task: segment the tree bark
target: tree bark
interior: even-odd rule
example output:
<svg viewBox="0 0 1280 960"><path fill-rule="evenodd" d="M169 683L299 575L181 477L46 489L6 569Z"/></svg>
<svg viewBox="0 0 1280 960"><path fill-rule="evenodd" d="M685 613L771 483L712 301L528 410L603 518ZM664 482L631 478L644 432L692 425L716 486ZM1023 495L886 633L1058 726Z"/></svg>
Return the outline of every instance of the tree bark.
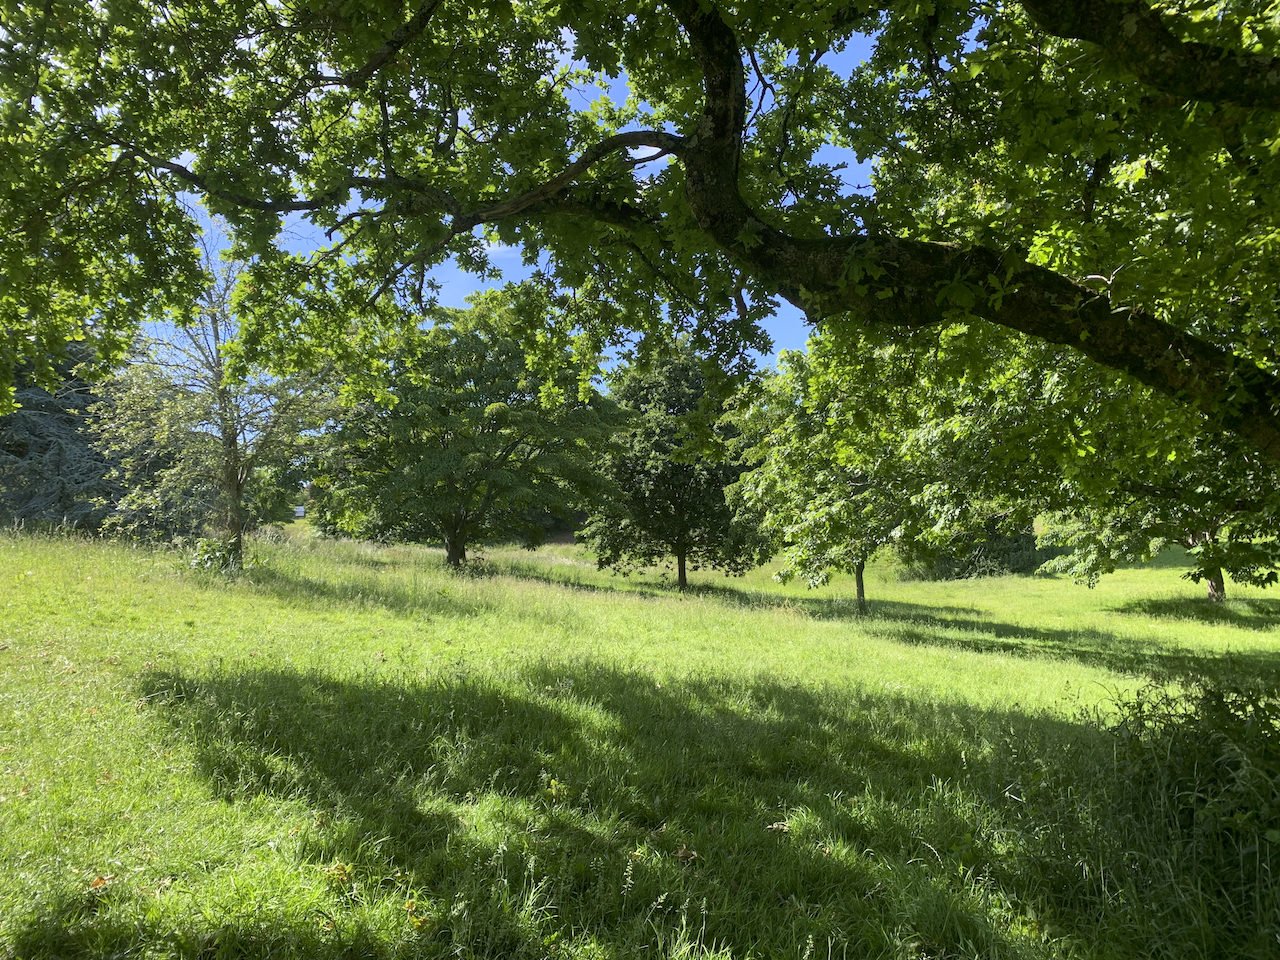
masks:
<svg viewBox="0 0 1280 960"><path fill-rule="evenodd" d="M914 240L891 235L797 236L768 223L745 200L738 177L748 110L742 56L737 36L717 8L696 0L667 0L690 40L703 75L703 111L695 133L673 150L684 163L686 197L698 225L738 264L802 310L815 324L845 324L917 328L945 323L954 283L967 290L960 312L1078 351L1214 418L1213 427L1230 430L1250 440L1268 459L1280 460L1280 379L1216 344L1173 326L1140 307L1118 304L1067 277L1029 263L1015 251Z"/></svg>
<svg viewBox="0 0 1280 960"><path fill-rule="evenodd" d="M217 389L215 400L217 409L219 438L222 450L221 479L223 506L223 539L228 549L228 567L230 572L237 572L243 569L244 553L244 536L249 523L244 494L246 474L244 453L242 449L236 417L235 401L230 389L223 382ZM215 354L213 371L220 381L224 375L220 356ZM211 321L215 345L222 342L216 315Z"/></svg>
<svg viewBox="0 0 1280 960"><path fill-rule="evenodd" d="M247 511L244 504L244 489L241 450L234 435L228 437L224 435L223 446L223 475L222 480L224 504L224 541L228 548L228 567L233 572L243 569L244 551L244 537L248 523Z"/></svg>
<svg viewBox="0 0 1280 960"><path fill-rule="evenodd" d="M865 561L858 561L854 567L854 574L855 578L857 607L859 613L866 613L868 608L866 599L864 579Z"/></svg>
<svg viewBox="0 0 1280 960"><path fill-rule="evenodd" d="M1140 0L1021 0L1021 4L1035 24L1046 32L1059 37L1086 41L1100 46L1114 63L1133 73L1142 83L1180 99L1235 104L1248 108L1280 109L1280 85L1276 79L1280 66L1280 59L1267 53L1256 53L1181 39L1174 30L1176 22Z"/></svg>
<svg viewBox="0 0 1280 960"><path fill-rule="evenodd" d="M676 555L677 561L677 584L679 590L684 591L688 585L687 577L686 556L685 551L678 551Z"/></svg>
<svg viewBox="0 0 1280 960"><path fill-rule="evenodd" d="M1207 597L1210 602L1220 603L1226 600L1225 585L1225 578L1221 567L1216 566L1204 570L1205 579L1207 586Z"/></svg>
<svg viewBox="0 0 1280 960"><path fill-rule="evenodd" d="M464 565L467 559L465 541L459 535L454 535L445 538L446 558L447 564L456 569Z"/></svg>

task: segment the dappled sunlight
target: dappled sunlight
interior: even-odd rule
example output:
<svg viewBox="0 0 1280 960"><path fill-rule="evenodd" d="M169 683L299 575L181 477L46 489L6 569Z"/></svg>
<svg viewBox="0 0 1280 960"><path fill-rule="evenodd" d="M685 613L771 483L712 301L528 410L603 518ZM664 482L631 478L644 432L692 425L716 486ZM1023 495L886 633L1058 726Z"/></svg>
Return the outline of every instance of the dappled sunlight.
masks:
<svg viewBox="0 0 1280 960"><path fill-rule="evenodd" d="M1165 614L1166 571L1129 571L1124 601L1052 580L909 584L881 578L869 614L860 614L843 586L808 592L753 574L741 581L697 576L688 591L596 572L581 548L558 545L544 552L490 551L479 573L448 571L434 549L310 542L255 545L252 565L236 580L180 571L163 554L29 537L4 542L17 566L50 574L0 581L11 616L0 666L7 670L8 731L2 759L28 793L0 804L0 822L47 825L39 843L0 854L11 865L62 858L75 867L51 874L0 929L19 955L101 956L160 946L175 956L483 956L631 956L639 944L656 955L1065 957L1090 952L1102 935L1123 955L1139 956L1164 923L1208 934L1222 925L1194 873L1138 882L1174 842L1147 821L1109 725L1136 688L1152 679L1276 678L1280 644L1268 630ZM1076 604L1037 622L1034 607L1055 594ZM1271 616L1269 603L1232 601L1243 618ZM75 610L96 611L96 627L87 630Z"/></svg>
<svg viewBox="0 0 1280 960"><path fill-rule="evenodd" d="M342 824L312 837L307 860L351 863L357 877L401 873L403 887L445 905L461 901L486 909L477 892L513 877L543 889L550 908L539 930L624 945L652 925L673 935L678 913L696 907L702 941L775 955L800 950L807 939L875 954L912 935L942 952L967 941L984 952L1032 948L1035 914L1058 924L1030 864L1049 853L1026 841L1022 786L1040 760L1095 734L1063 721L779 685L709 679L667 684L600 665L546 663L510 676L439 675L419 680L345 679L278 672L143 677L146 701L194 746L201 771L217 794L242 803L264 793L302 800ZM429 935L448 943L452 931L443 924ZM378 837L376 862L368 862L367 842ZM767 882L747 877L765 870Z"/></svg>

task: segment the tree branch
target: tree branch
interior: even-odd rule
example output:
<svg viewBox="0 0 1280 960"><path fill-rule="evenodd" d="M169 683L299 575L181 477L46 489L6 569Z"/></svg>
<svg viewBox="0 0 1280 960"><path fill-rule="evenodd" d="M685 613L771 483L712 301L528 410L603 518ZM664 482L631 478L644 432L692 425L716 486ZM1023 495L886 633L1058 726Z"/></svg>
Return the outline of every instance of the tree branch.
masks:
<svg viewBox="0 0 1280 960"><path fill-rule="evenodd" d="M585 149L579 158L571 163L559 174L519 195L477 208L460 219L475 225L516 217L566 190L580 175L609 155L633 147L650 147L666 153L680 153L685 145L685 139L675 134L652 130L645 130L615 134Z"/></svg>
<svg viewBox="0 0 1280 960"><path fill-rule="evenodd" d="M1280 110L1280 57L1245 52L1224 47L1180 39L1166 18L1141 0L1023 0L1021 4L1036 25L1054 36L1091 42L1103 48L1113 60L1131 70L1144 84L1182 99L1235 104L1246 107Z"/></svg>
<svg viewBox="0 0 1280 960"><path fill-rule="evenodd" d="M1130 375L1158 391L1205 411L1222 427L1238 432L1274 461L1280 458L1280 378L1139 308L1116 305L1082 285L1006 251L872 235L796 237L766 223L744 201L737 178L746 102L742 55L735 34L717 10L696 0L666 0L690 39L703 74L704 102L696 133L684 150L686 196L699 225L738 263L805 312L813 323L921 327L946 322L949 317L972 315L1046 341L1072 347L1097 362Z"/></svg>
<svg viewBox="0 0 1280 960"><path fill-rule="evenodd" d="M423 33L442 0L430 0L422 4L410 19L394 31L386 41L361 68L343 74L343 81L346 85L361 88L406 45L415 38Z"/></svg>

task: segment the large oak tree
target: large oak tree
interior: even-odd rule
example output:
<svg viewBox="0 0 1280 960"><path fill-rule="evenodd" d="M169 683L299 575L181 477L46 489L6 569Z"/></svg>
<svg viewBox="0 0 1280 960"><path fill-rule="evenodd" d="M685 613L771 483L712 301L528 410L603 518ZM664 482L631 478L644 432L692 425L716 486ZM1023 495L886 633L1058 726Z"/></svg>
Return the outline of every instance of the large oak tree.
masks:
<svg viewBox="0 0 1280 960"><path fill-rule="evenodd" d="M1280 30L1267 0L1026 0L1014 2L800 0L532 3L509 0L290 0L2 0L0 67L0 369L86 332L112 346L136 319L192 301L191 195L232 221L241 253L259 258L247 294L257 314L248 341L281 358L302 343L345 338L352 309L382 298L429 298L432 266L450 257L483 272L489 241L520 242L556 282L593 306L578 319L602 337L655 317L695 318L725 354L760 341L758 321L784 298L828 331L990 324L1067 346L1198 409L1272 459L1280 458L1276 304L1280 115ZM282 217L303 217L330 237L325 250L290 255L280 242ZM845 183L833 149L877 164L868 189ZM626 102L591 93L626 77Z"/></svg>

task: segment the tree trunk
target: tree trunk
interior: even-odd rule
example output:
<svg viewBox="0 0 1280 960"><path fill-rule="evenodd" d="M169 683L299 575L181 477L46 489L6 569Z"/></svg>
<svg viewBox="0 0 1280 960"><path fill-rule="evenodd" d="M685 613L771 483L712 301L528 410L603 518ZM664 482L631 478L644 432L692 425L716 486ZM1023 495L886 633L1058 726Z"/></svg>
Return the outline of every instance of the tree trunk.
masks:
<svg viewBox="0 0 1280 960"><path fill-rule="evenodd" d="M237 572L243 568L244 536L248 524L248 512L245 506L245 459L235 418L234 401L228 388L224 386L218 389L217 398L220 437L222 450L221 479L223 506L223 525L222 538L228 549L228 567L231 572Z"/></svg>
<svg viewBox="0 0 1280 960"><path fill-rule="evenodd" d="M458 535L445 538L446 558L448 565L456 569L461 567L466 561L466 544L464 539Z"/></svg>
<svg viewBox="0 0 1280 960"><path fill-rule="evenodd" d="M1205 570L1205 578L1207 585L1207 597L1212 602L1219 603L1224 601L1226 597L1225 590L1225 579L1221 567L1216 566Z"/></svg>
<svg viewBox="0 0 1280 960"><path fill-rule="evenodd" d="M677 580L678 588L682 591L686 589L688 585L687 577L686 558L686 554L682 551L677 553Z"/></svg>
<svg viewBox="0 0 1280 960"><path fill-rule="evenodd" d="M865 593L864 575L865 567L865 561L858 561L855 565L854 570L856 589L857 610L861 613L867 613L867 603Z"/></svg>

